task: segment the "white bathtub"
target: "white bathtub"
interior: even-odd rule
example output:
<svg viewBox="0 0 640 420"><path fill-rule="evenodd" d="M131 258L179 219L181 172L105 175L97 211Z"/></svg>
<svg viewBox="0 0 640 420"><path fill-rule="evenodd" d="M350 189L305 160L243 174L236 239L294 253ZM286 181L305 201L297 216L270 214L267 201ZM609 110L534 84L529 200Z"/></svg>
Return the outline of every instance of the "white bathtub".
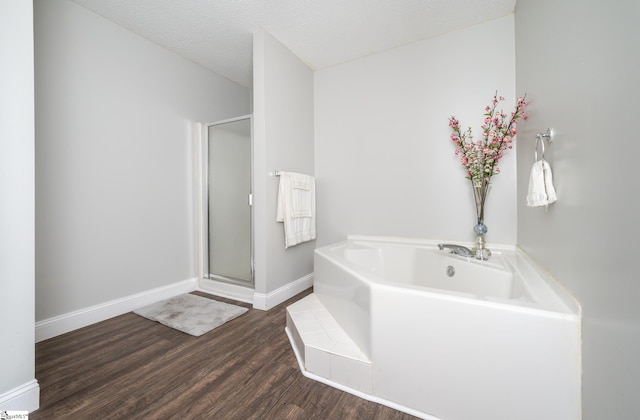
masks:
<svg viewBox="0 0 640 420"><path fill-rule="evenodd" d="M578 303L558 284L543 275L520 249L492 249L494 254L489 261L470 260L438 249L435 241L352 236L345 241L318 249L315 253L313 298L317 299L370 362L371 386L363 388L366 396L424 418L490 420L579 419L581 400L581 312ZM349 390L350 385L328 378L327 383Z"/></svg>

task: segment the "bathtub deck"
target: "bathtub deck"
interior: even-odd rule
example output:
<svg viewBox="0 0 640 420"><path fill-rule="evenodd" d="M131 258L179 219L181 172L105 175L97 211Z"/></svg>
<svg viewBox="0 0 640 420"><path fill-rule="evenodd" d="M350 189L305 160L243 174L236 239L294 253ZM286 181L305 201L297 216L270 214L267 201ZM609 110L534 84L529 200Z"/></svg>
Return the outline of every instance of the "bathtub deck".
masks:
<svg viewBox="0 0 640 420"><path fill-rule="evenodd" d="M344 331L315 295L311 294L287 307L287 331L297 351L300 363L307 372L335 383L367 394L372 393L373 383L371 362Z"/></svg>

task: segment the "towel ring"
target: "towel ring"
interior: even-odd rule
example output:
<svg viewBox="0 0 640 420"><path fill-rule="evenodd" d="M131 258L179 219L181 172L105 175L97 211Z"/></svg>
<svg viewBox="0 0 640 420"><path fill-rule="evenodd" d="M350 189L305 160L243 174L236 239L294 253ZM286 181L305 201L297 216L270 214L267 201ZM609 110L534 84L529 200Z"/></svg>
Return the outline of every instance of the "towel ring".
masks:
<svg viewBox="0 0 640 420"><path fill-rule="evenodd" d="M541 136L538 136L536 139L535 151L534 155L535 159L534 161L537 162L538 160L538 145L540 144L542 148L542 159L544 162L545 156L545 152L544 141Z"/></svg>
<svg viewBox="0 0 640 420"><path fill-rule="evenodd" d="M545 133L539 133L536 135L535 156L534 154L536 163L538 160L538 145L540 142L542 149L542 160L544 160L544 152L545 154L544 142L545 140L550 143L553 141L554 133L553 129L549 127Z"/></svg>

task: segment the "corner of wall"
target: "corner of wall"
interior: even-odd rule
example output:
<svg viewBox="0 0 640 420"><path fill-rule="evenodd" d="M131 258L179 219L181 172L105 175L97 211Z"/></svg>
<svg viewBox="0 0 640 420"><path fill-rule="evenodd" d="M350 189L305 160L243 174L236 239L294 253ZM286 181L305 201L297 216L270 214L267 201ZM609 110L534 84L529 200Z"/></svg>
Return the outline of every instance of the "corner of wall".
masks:
<svg viewBox="0 0 640 420"><path fill-rule="evenodd" d="M307 243L285 250L281 224L275 221L278 179L267 174L271 171L283 170L314 174L313 71L287 48L264 30L254 32L254 224L255 287L257 307L269 307L269 297L278 296L282 287L286 288L313 271L313 253L316 243Z"/></svg>

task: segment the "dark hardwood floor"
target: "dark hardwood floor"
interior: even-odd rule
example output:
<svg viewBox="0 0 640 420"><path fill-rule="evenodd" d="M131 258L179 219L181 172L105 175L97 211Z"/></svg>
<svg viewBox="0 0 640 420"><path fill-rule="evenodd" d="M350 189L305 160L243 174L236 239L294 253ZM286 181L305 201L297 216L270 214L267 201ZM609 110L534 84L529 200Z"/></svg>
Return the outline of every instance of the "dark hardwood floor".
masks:
<svg viewBox="0 0 640 420"><path fill-rule="evenodd" d="M286 306L308 294L309 290L266 312L254 309L248 304L195 292L200 295L250 308L248 312L200 337L193 337L131 313L120 316L36 344L36 376L41 388L40 409L30 414L30 419L206 419L414 419L414 417L381 405L367 401L304 377L300 371L292 349L284 331Z"/></svg>

